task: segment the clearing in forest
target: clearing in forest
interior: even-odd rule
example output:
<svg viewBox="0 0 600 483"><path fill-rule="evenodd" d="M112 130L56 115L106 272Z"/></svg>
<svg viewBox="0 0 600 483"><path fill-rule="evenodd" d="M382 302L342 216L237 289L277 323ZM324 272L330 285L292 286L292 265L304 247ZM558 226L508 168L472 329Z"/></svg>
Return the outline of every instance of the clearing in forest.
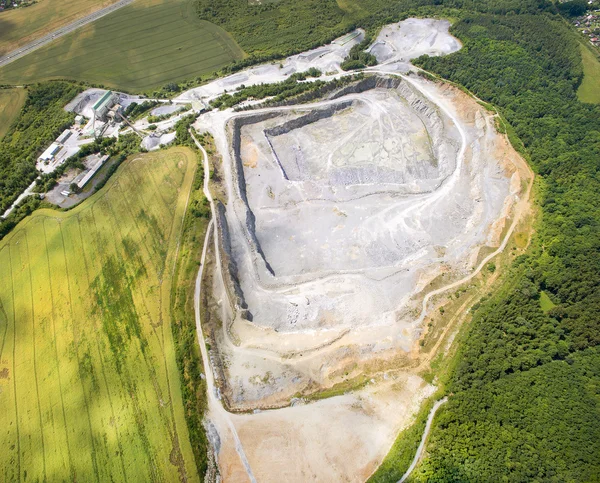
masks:
<svg viewBox="0 0 600 483"><path fill-rule="evenodd" d="M230 36L223 30L215 25L198 19L191 2L184 0L141 0L110 14L19 59L0 70L0 82L10 84L27 83L60 78L66 78L100 84L128 91L142 91L215 71L234 60L243 58L244 53Z"/></svg>
<svg viewBox="0 0 600 483"><path fill-rule="evenodd" d="M12 89L0 89L0 139L8 132L8 130L17 117L26 100L27 90L20 88L16 88Z"/></svg>
<svg viewBox="0 0 600 483"><path fill-rule="evenodd" d="M64 481L162 481L182 478L197 479L197 474L184 415L170 323L170 297L174 260L183 217L196 166L195 156L188 148L176 148L131 158L118 171L105 188L68 213L39 209L0 243L0 407L1 481Z"/></svg>
<svg viewBox="0 0 600 483"><path fill-rule="evenodd" d="M582 102L593 103L600 103L600 91L599 87L600 83L600 62L599 57L593 54L587 46L580 45L584 75L582 82L577 92L578 97Z"/></svg>

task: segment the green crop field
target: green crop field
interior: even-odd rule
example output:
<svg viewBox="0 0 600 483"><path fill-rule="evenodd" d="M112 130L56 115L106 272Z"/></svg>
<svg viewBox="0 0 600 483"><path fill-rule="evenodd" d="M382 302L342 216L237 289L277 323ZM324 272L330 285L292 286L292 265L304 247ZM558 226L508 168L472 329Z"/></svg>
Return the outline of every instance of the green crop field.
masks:
<svg viewBox="0 0 600 483"><path fill-rule="evenodd" d="M45 209L36 211L0 243L0 447L0 481L152 481L197 480L198 476L185 419L171 327L170 297L175 257L180 238L183 218L196 167L196 156L189 148L174 148L151 154L137 155L124 163L105 187L69 213Z"/></svg>
<svg viewBox="0 0 600 483"><path fill-rule="evenodd" d="M15 49L28 42L32 41L76 20L104 7L116 2L116 0L41 0L28 7L13 9L5 11L0 14L0 55Z"/></svg>
<svg viewBox="0 0 600 483"><path fill-rule="evenodd" d="M10 126L14 122L25 102L26 96L26 90L21 88L17 88L13 89L0 89L0 140L6 134Z"/></svg>
<svg viewBox="0 0 600 483"><path fill-rule="evenodd" d="M243 58L244 53L224 30L211 23L197 19L191 0L141 0L104 17L0 69L0 83L17 84L60 78L66 78L104 85L118 89L138 92L154 88L170 82L175 82L215 71L234 60Z"/></svg>
<svg viewBox="0 0 600 483"><path fill-rule="evenodd" d="M592 53L587 46L580 45L580 47L584 72L584 78L577 92L578 97L581 101L589 103L600 103L600 59Z"/></svg>

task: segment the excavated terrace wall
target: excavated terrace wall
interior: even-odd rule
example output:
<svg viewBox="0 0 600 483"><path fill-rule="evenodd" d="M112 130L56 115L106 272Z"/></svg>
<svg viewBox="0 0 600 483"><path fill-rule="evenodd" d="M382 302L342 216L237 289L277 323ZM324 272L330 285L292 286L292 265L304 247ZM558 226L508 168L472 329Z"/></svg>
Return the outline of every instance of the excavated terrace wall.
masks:
<svg viewBox="0 0 600 483"><path fill-rule="evenodd" d="M231 118L228 124L228 133L232 163L233 186L244 207L242 232L251 251L260 258L271 275L276 276L266 257L256 235L256 223L255 216L250 207L247 196L243 162L241 155L241 134L243 126L259 123L280 116L280 111L241 115ZM440 154L439 147L443 142L452 143L451 139L445 135L444 122L437 107L426 99L407 83L398 77L370 76L357 83L343 88L330 98L334 100L349 94L356 94L377 88L396 89L400 95L419 116L435 142L432 148L436 157ZM237 274L237 267L233 258L228 223L225 206L218 203L217 229L220 234L218 238L223 259L222 269L224 273L223 279L227 285L226 289L231 296L232 309L245 319L252 320L252 314L248 312L247 307ZM306 114L264 131L268 142L270 136L276 136L328 117L353 105L357 99L348 99L320 108L316 108ZM252 262L256 268L257 260L253 258ZM450 168L452 163L445 163ZM282 167L282 172L285 178L285 172Z"/></svg>

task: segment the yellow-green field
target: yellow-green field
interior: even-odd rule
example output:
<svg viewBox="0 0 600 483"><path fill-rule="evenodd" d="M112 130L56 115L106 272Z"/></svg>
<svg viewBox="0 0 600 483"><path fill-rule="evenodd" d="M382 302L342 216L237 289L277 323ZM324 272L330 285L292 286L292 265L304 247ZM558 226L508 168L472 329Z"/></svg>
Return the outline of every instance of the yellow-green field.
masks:
<svg viewBox="0 0 600 483"><path fill-rule="evenodd" d="M545 291L541 291L540 296L540 305L542 310L546 313L556 306L555 305L549 297Z"/></svg>
<svg viewBox="0 0 600 483"><path fill-rule="evenodd" d="M0 138L2 138L7 132L13 122L14 122L25 102L27 93L25 89L19 88L15 88L13 89L0 89Z"/></svg>
<svg viewBox="0 0 600 483"><path fill-rule="evenodd" d="M577 92L578 97L581 101L589 103L600 103L600 61L598 57L593 54L587 46L580 45L580 49L582 57L584 76L583 80Z"/></svg>
<svg viewBox="0 0 600 483"><path fill-rule="evenodd" d="M174 148L151 154L137 155L124 163L106 187L70 212L37 210L0 243L0 447L0 481L157 481L198 480L197 472L185 422L171 329L170 298L175 253L180 238L182 219L196 168L196 155L187 148Z"/></svg>
<svg viewBox="0 0 600 483"><path fill-rule="evenodd" d="M44 35L104 7L116 2L116 0L39 0L37 4L24 8L8 10L0 14L0 55L13 50L20 46Z"/></svg>
<svg viewBox="0 0 600 483"><path fill-rule="evenodd" d="M0 69L0 83L15 85L59 78L66 78L100 84L119 89L138 92L212 72L235 60L243 58L244 53L224 30L208 22L198 19L191 0L139 0L43 47Z"/></svg>

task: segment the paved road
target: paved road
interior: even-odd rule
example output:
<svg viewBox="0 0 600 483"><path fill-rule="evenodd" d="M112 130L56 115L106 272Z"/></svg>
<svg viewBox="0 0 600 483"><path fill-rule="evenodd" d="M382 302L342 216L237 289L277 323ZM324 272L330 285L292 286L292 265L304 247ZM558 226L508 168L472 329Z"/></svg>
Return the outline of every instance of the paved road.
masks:
<svg viewBox="0 0 600 483"><path fill-rule="evenodd" d="M432 423L435 415L440 406L446 402L447 402L447 396L442 399L437 401L434 405L430 412L422 438L414 458L411 464L407 470L398 483L403 483L410 475L416 466L418 462L422 455L425 445L428 436L431 429Z"/></svg>
<svg viewBox="0 0 600 483"><path fill-rule="evenodd" d="M0 58L0 68L32 52L56 39L74 31L79 28L121 8L133 2L133 0L120 0L120 1L77 20L52 32L41 38L35 40L11 52Z"/></svg>

